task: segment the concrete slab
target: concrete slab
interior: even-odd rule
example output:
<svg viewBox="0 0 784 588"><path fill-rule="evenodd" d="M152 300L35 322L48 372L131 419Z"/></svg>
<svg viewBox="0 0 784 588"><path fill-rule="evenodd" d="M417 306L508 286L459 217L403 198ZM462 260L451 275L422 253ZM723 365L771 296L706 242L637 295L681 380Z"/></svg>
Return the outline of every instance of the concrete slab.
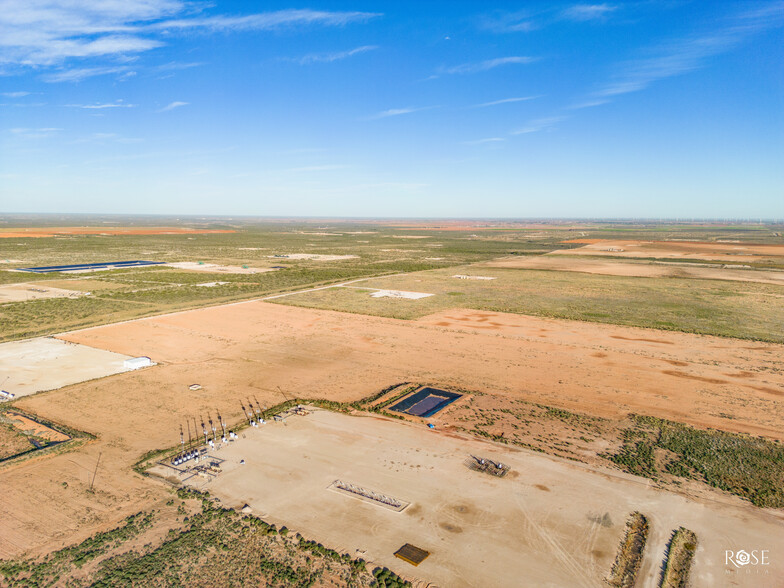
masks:
<svg viewBox="0 0 784 588"><path fill-rule="evenodd" d="M50 337L37 338L0 344L0 388L15 395L16 398L81 382L127 371L123 364L130 356L124 355Z"/></svg>

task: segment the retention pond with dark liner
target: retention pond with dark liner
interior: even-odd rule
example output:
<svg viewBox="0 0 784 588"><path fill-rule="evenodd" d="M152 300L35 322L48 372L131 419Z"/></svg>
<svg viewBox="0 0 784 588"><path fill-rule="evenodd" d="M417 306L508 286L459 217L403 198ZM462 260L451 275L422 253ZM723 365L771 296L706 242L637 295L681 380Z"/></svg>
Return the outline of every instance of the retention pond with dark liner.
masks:
<svg viewBox="0 0 784 588"><path fill-rule="evenodd" d="M432 416L462 396L463 395L429 387L424 387L391 407L390 410L425 418Z"/></svg>
<svg viewBox="0 0 784 588"><path fill-rule="evenodd" d="M78 272L108 270L135 267L155 265L161 265L165 262L148 261L144 260L132 260L130 261L123 261L96 263L89 263L68 265L19 268L15 271L37 273L68 272Z"/></svg>

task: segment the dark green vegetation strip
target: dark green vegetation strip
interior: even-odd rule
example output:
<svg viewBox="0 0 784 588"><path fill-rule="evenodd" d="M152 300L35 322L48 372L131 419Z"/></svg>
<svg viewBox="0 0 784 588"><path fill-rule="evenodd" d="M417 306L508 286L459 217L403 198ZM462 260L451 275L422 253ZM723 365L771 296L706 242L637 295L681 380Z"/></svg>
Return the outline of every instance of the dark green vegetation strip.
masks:
<svg viewBox="0 0 784 588"><path fill-rule="evenodd" d="M662 575L661 588L685 588L688 584L689 573L691 565L697 546L697 538L695 533L681 526L673 535L667 549L666 564L664 571Z"/></svg>
<svg viewBox="0 0 784 588"><path fill-rule="evenodd" d="M620 545L608 582L612 586L618 588L634 588L636 576L641 566L643 553L649 530L648 522L645 516L638 512L633 512L626 523L626 533Z"/></svg>
<svg viewBox="0 0 784 588"><path fill-rule="evenodd" d="M253 516L242 516L233 510L220 507L206 495L180 489L176 494L181 501L177 526L161 539L144 536L145 531L158 524L155 512L137 514L127 518L122 525L110 531L97 534L78 545L56 551L42 558L0 561L0 579L13 586L32 588L66 585L71 587L168 586L246 586L309 587L323 580L346 586L367 586L375 582L364 562L300 537L292 537L285 527L279 529ZM201 509L187 517L186 502L201 501ZM411 585L400 581L392 586Z"/></svg>
<svg viewBox="0 0 784 588"><path fill-rule="evenodd" d="M784 508L784 447L780 444L765 439L721 431L697 429L684 424L647 416L633 416L635 427L624 432L624 443L618 452L604 456L628 472L656 480L664 472L673 476L698 480L744 498L761 507Z"/></svg>
<svg viewBox="0 0 784 588"><path fill-rule="evenodd" d="M385 567L378 567L373 571L374 581L373 586L377 586L380 588L404 588L412 586L411 582L405 580L387 568Z"/></svg>

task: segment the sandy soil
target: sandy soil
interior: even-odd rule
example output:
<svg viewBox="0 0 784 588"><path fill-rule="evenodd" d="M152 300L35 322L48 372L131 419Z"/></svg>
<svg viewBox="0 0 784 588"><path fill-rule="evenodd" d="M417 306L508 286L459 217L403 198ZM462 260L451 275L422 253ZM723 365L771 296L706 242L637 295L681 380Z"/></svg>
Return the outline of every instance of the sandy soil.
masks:
<svg viewBox="0 0 784 588"><path fill-rule="evenodd" d="M235 233L235 230L194 229L175 227L150 227L146 228L118 227L60 227L58 228L28 228L0 229L0 238L49 237L67 235L155 235L178 234L201 234L224 233Z"/></svg>
<svg viewBox="0 0 784 588"><path fill-rule="evenodd" d="M267 257L275 259L305 260L328 261L337 261L358 258L358 255L337 255L315 254L307 254L299 253L297 254L282 254L267 256Z"/></svg>
<svg viewBox="0 0 784 588"><path fill-rule="evenodd" d="M57 288L61 288L75 290L81 292L90 292L94 291L127 287L127 285L116 282L111 282L102 280L90 279L75 279L73 280L49 280L36 284L45 287L52 286Z"/></svg>
<svg viewBox="0 0 784 588"><path fill-rule="evenodd" d="M403 299L419 299L432 296L435 294L429 293L394 290L374 289L375 291L370 294L371 297L376 298L386 298L384 297Z"/></svg>
<svg viewBox="0 0 784 588"><path fill-rule="evenodd" d="M17 429L30 435L43 438L53 442L61 442L70 439L69 436L18 413L9 410L6 414L10 423Z"/></svg>
<svg viewBox="0 0 784 588"><path fill-rule="evenodd" d="M683 524L700 538L691 578L694 585L715 586L725 578L724 550L759 544L774 554L784 549L784 533L781 516L740 504L691 500L655 489L630 476L577 466L560 460L457 435L429 431L425 427L376 417L353 417L318 410L304 416L246 431L241 439L213 453L223 461L223 472L211 481L195 476L188 481L237 509L246 504L266 520L293 528L309 537L439 586L600 586L609 571L629 513L640 508L651 520L651 539L645 553L639 586L658 586L658 573L671 532ZM335 478L411 503L401 513L328 490ZM500 461L513 469L501 480L466 468L463 461L472 454ZM774 586L784 573L784 561L777 557L763 577L737 578L737 586ZM432 553L416 568L393 558L394 551L407 541Z"/></svg>
<svg viewBox="0 0 784 588"><path fill-rule="evenodd" d="M202 364L221 383L222 371L232 373L229 381L244 384L267 382L279 385L316 378L323 383L317 387L293 385L300 397L310 394L341 400L356 400L395 381L440 381L470 389L514 396L617 419L635 411L698 425L756 434L784 440L781 409L784 399L784 376L779 369L784 346L679 333L468 310L444 311L413 322L316 310L292 308L254 301L88 329L62 337L67 340L132 356L146 355L171 364L189 365ZM256 363L262 372L247 369ZM359 380L351 382L354 369Z"/></svg>
<svg viewBox="0 0 784 588"><path fill-rule="evenodd" d="M269 407L292 395L347 400L360 399L400 381L419 381L510 396L602 416L621 417L631 411L707 426L783 438L784 375L779 371L784 346L674 333L471 311L446 312L415 322L306 309L253 301L92 328L67 335L63 338L130 356L151 355L160 365L21 399L18 406L54 421L95 434L98 440L68 453L31 460L0 472L3 493L0 504L0 558L31 550L39 551L83 539L168 496L163 487L136 474L130 468L146 451L176 445L184 419L219 412L231 423L241 420L240 402L252 398ZM103 455L93 495L86 490L99 454ZM201 383L203 390L188 390L192 383ZM37 492L28 492L32 480Z"/></svg>
<svg viewBox="0 0 784 588"><path fill-rule="evenodd" d="M37 338L0 344L0 384L3 390L13 393L18 398L47 390L53 390L72 384L96 378L100 378L125 371L123 363L129 356L46 337Z"/></svg>
<svg viewBox="0 0 784 588"><path fill-rule="evenodd" d="M179 269L194 271L199 271L213 273L251 274L270 272L275 270L271 268L255 268L236 266L227 266L208 263L188 262L175 262L166 264L167 266Z"/></svg>
<svg viewBox="0 0 784 588"><path fill-rule="evenodd" d="M784 245L768 245L744 243L714 243L683 241L658 241L612 240L599 241L595 241L580 248L555 251L550 254L587 255L597 256L636 257L674 259L697 259L739 262L784 261ZM582 242L589 240L578 240Z"/></svg>
<svg viewBox="0 0 784 588"><path fill-rule="evenodd" d="M557 252L552 252L558 255L531 256L507 258L481 264L482 266L512 269L523 269L569 271L584 273L623 276L710 279L764 283L784 285L784 271L773 271L731 268L712 265L702 265L671 262L629 262L617 260L604 260L581 257L568 257Z"/></svg>
<svg viewBox="0 0 784 588"><path fill-rule="evenodd" d="M15 284L0 285L0 304L14 302L21 302L40 299L56 298L77 297L84 296L85 292L54 287L41 283L19 283Z"/></svg>

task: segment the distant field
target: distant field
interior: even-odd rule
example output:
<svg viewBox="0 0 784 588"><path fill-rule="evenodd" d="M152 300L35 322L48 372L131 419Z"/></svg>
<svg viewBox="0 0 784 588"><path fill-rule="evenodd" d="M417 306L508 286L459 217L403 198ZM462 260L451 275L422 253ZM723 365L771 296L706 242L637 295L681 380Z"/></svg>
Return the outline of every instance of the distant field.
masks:
<svg viewBox="0 0 784 588"><path fill-rule="evenodd" d="M280 298L276 303L413 320L449 308L465 308L681 331L784 343L784 288L775 285L707 280L611 276L556 271L518 270L466 266L370 280L359 285L368 288L391 289L432 293L437 295L417 300L370 298L371 289L335 288ZM497 278L491 281L453 279L453 274L471 274Z"/></svg>
<svg viewBox="0 0 784 588"><path fill-rule="evenodd" d="M84 298L0 302L0 341L50 334L73 329L184 309L224 303L363 277L438 268L491 259L503 255L548 251L562 246L556 243L564 236L558 231L550 231L535 238L481 240L461 232L423 239L401 239L409 234L383 225L339 224L318 230L307 223L248 223L212 224L209 229L234 232L188 233L186 228L178 234L156 234L155 226L140 224L134 233L144 233L146 226L152 234L75 234L46 237L4 239L0 241L0 285L13 286L30 280L30 275L6 270L21 267L143 259L168 262L203 262L202 270L213 264L265 268L280 266L280 270L262 273L233 273L184 270L180 268L157 266L76 274L51 273L35 275L37 287L46 288L66 284L72 290L93 292L91 296ZM199 284L221 282L208 288ZM343 260L333 256L355 256Z"/></svg>
<svg viewBox="0 0 784 588"><path fill-rule="evenodd" d="M783 244L781 225L751 225L495 221L264 221L249 219L203 219L127 218L104 220L95 217L67 218L67 226L83 228L47 237L23 234L55 234L66 222L63 217L0 217L0 230L17 236L0 240L0 286L29 282L29 275L6 270L21 267L143 259L174 263L200 263L199 271L163 266L78 274L41 274L34 277L38 288L59 287L93 294L84 298L0 302L0 342L185 309L225 303L364 277L435 270L428 278L469 271L459 266L505 258L514 262L551 252L579 250L582 240L610 239L670 241L673 245L696 240L714 244L729 243ZM436 296L421 300L370 299L360 291L323 292L280 302L408 318L456 306L711 333L780 341L782 330L771 317L782 308L773 291L753 286L707 286L701 280L693 289L688 281L578 277L531 271L491 283L426 284ZM266 273L209 272L210 264L243 268L284 268ZM390 282L389 289L429 291L413 277L409 282ZM706 276L713 268L696 268ZM176 227L176 231L162 231L160 227ZM199 284L222 282L207 288Z"/></svg>

